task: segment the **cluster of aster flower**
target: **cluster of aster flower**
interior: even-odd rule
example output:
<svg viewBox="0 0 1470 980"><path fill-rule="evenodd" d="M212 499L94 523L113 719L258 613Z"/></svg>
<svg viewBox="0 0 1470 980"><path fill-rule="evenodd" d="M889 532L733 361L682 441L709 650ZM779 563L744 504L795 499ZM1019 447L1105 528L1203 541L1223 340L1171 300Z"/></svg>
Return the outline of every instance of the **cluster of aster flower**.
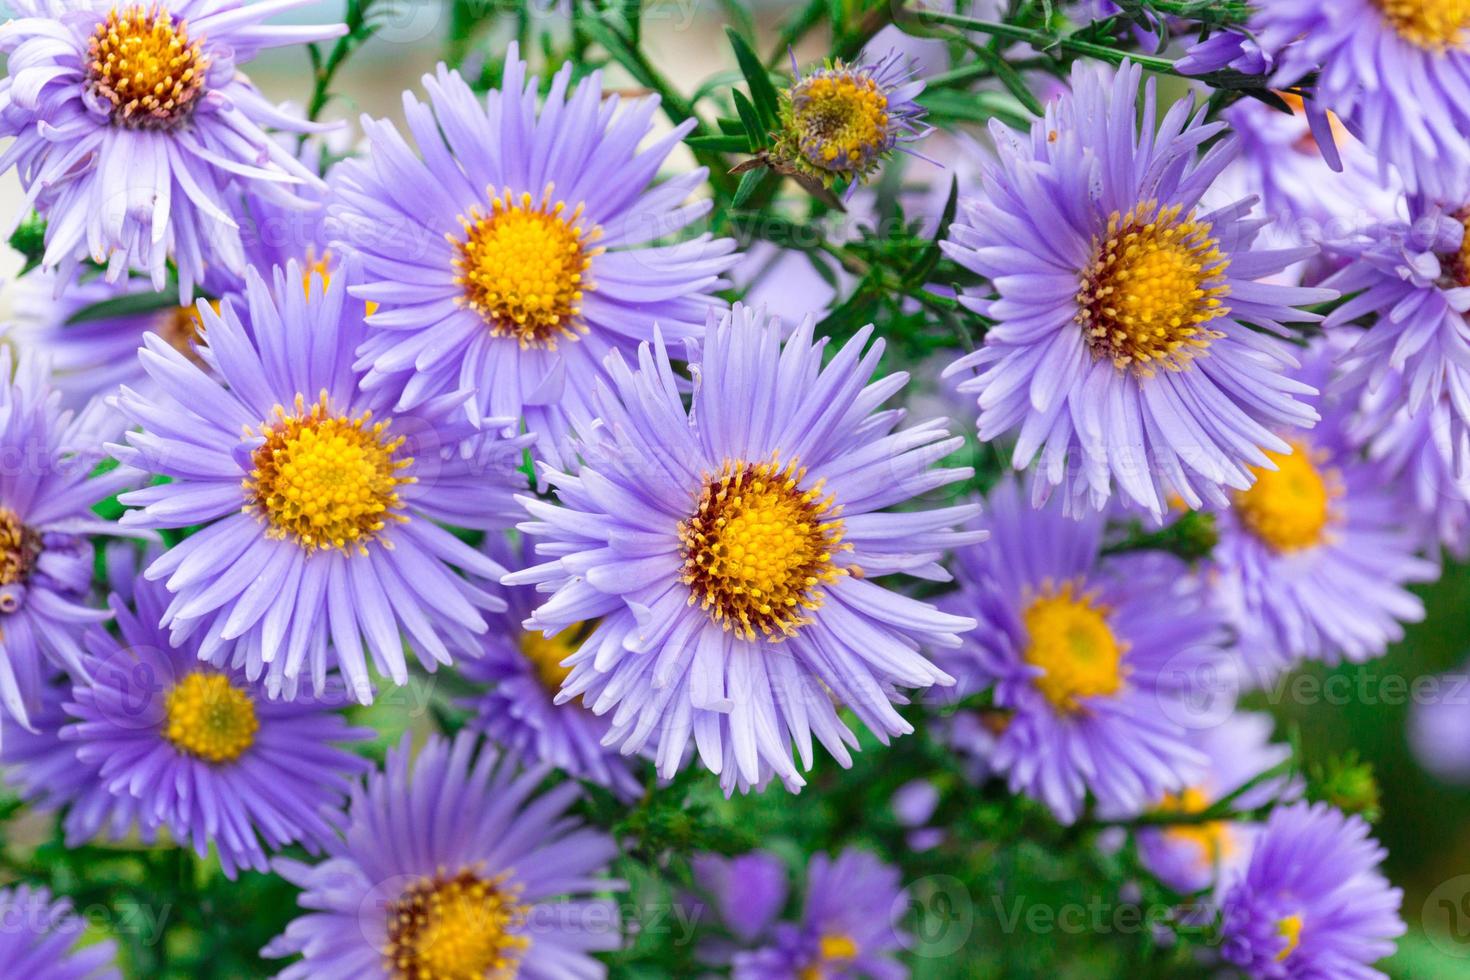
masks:
<svg viewBox="0 0 1470 980"><path fill-rule="evenodd" d="M292 977L594 977L621 942L615 837L583 820L580 780L627 804L687 770L706 771L725 794L800 792L813 768L850 765L864 738L886 745L929 717L972 777L1034 802L1061 823L1140 820L1140 865L1178 895L1213 895L1221 960L1255 977L1370 977L1404 927L1366 822L1304 797L1268 717L1237 710L1235 697L1305 660L1359 662L1382 654L1424 610L1409 586L1436 577L1441 548L1470 552L1470 117L1470 18L1388 0L1269 4L1190 49L1181 74L1230 70L1296 89L1309 122L1242 102L1217 119L1188 97L1161 108L1139 65L1081 62L1027 133L997 123L938 249L966 277L953 302L976 325L974 349L947 358L949 419L908 419L909 374L886 371L882 326L835 337L731 299L736 242L693 227L709 215L705 168L668 169L697 118L654 136L658 98L624 99L567 63L542 83L512 44L488 94L443 64L403 99L403 126L365 116L362 146L322 173L317 124L265 100L240 68L264 48L332 39L346 27L265 24L306 0L13 0L20 15L1 27L0 136L45 238L0 358L0 749L7 781L35 808L59 811L66 842L184 840L228 875L272 871L299 889L302 914L264 949ZM800 916L788 917L788 867L771 852L697 858L690 886L724 931L699 949L701 963L745 978L902 976L904 887L897 870L857 848L809 859ZM799 72L770 108L767 163L847 196L928 133L910 60L895 51ZM352 707L390 700L418 671L453 675L464 730L401 742L374 766ZM20 887L0 894L36 927L0 938L0 960L109 976L110 946L82 946L64 901ZM954 463L971 427L1022 475L987 475ZM1188 525L1208 538L1196 553L1136 545Z"/></svg>

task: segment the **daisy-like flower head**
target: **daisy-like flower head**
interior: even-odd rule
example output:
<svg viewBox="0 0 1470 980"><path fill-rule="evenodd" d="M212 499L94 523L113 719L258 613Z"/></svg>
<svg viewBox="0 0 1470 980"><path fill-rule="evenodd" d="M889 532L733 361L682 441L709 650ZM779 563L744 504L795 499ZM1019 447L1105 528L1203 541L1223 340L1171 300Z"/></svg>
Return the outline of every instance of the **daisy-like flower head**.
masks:
<svg viewBox="0 0 1470 980"><path fill-rule="evenodd" d="M1043 802L1064 822L1075 820L1088 793L1109 811L1137 812L1170 793L1179 793L1199 779L1206 758L1191 744L1190 731L1212 721L1189 699L1228 664L1223 626L1180 561L1162 553L1127 554L1104 560L1100 555L1103 518L1094 514L1074 522L1054 502L1033 510L1015 480L1006 480L991 492L984 522L992 537L986 545L957 553L960 591L943 602L946 610L976 617L981 623L958 650L941 656L939 664L961 680L960 696L993 687L996 735L988 762L1013 788Z"/></svg>
<svg viewBox="0 0 1470 980"><path fill-rule="evenodd" d="M848 849L834 860L823 854L814 855L808 867L803 908L799 923L779 923L760 948L733 956L731 976L736 980L784 980L794 977L870 977L879 980L899 980L908 974L893 956L906 945L906 938L896 925L896 918L903 913L903 889L898 871L865 852Z"/></svg>
<svg viewBox="0 0 1470 980"><path fill-rule="evenodd" d="M71 681L62 674L43 687L39 710L31 716L32 731L7 718L0 718L3 746L0 750L0 764L4 765L5 779L26 802L41 812L65 809L62 825L66 847L77 847L101 836L118 841L135 832L146 842L154 841L158 823L137 799L126 793L113 794L100 777L99 765L80 762L75 741L63 740L60 729L73 720L63 706L71 694Z"/></svg>
<svg viewBox="0 0 1470 980"><path fill-rule="evenodd" d="M1078 63L1070 93L1053 103L1025 140L995 124L999 158L987 166L985 196L969 201L944 247L957 261L993 282L994 290L962 296L964 304L993 320L981 349L956 361L950 372L975 371L959 388L979 401L978 435L986 441L1016 429L1015 467L1037 464L1035 492L1064 487L1069 512L1102 508L1116 489L1154 514L1162 514L1168 489L1192 504L1250 486L1250 466L1265 464L1265 452L1287 450L1271 427L1311 424L1314 412L1296 397L1310 390L1282 375L1293 360L1286 342L1245 325L1283 332L1283 323L1318 319L1291 307L1332 297L1330 291L1270 285L1257 281L1312 253L1312 248L1259 251L1251 246L1264 221L1248 218L1250 199L1206 212L1198 203L1235 151L1226 139L1198 158L1199 146L1222 131L1224 123L1205 124L1187 99L1174 104L1156 130L1152 81L1144 93L1139 126L1139 66L1125 64L1119 71Z"/></svg>
<svg viewBox="0 0 1470 980"><path fill-rule="evenodd" d="M604 99L599 72L571 87L571 64L559 70L538 113L537 82L511 45L501 88L480 101L458 74L443 68L424 79L429 105L406 96L408 126L422 155L416 155L391 123L363 119L370 153L342 164L333 218L340 245L363 255L366 280L353 294L382 305L370 321L375 330L359 356L371 387L408 375L400 406L412 407L450 388L473 390L473 415L520 421L539 436L539 451L557 461L571 415L583 408L609 350L632 351L658 323L670 340L700 335L722 273L734 262L733 241L702 236L679 245L651 245L708 213L709 202L683 203L706 177L703 168L649 186L669 153L694 124L690 121L640 151L658 101L646 98L623 108L616 96Z"/></svg>
<svg viewBox="0 0 1470 980"><path fill-rule="evenodd" d="M1390 479L1383 468L1363 460L1347 432L1348 406L1329 398L1322 403L1323 421L1314 430L1285 433L1291 452L1271 454L1272 469L1260 468L1250 489L1234 493L1228 507L1216 517L1219 536L1209 576L1227 615L1241 635L1240 653L1253 680L1264 684L1299 655L1332 663L1342 658L1358 662L1377 655L1402 635L1401 622L1421 620L1424 606L1404 585L1437 577L1437 566L1415 554L1421 541L1412 498L1401 481ZM1321 341L1308 350L1300 376L1315 387L1327 387L1332 351Z"/></svg>
<svg viewBox="0 0 1470 980"><path fill-rule="evenodd" d="M198 359L194 349L200 338L201 321L196 305L173 305L73 322L74 318L96 304L132 297L144 298L155 294L147 280L127 279L115 284L94 276L81 278L61 288L58 275L38 269L17 282L14 290L16 321L10 334L18 343L45 352L51 367L53 386L62 393L64 406L81 408L96 397L114 394L122 384L151 390L151 384L136 355L145 334L153 333L190 359Z"/></svg>
<svg viewBox="0 0 1470 980"><path fill-rule="evenodd" d="M772 154L782 162L829 185L846 180L849 190L875 172L894 150L923 137L930 130L920 122L925 111L916 101L925 84L913 78L913 70L902 50L893 49L870 63L846 64L839 60L802 76L792 54L793 85L783 93L780 108L781 125Z"/></svg>
<svg viewBox="0 0 1470 980"><path fill-rule="evenodd" d="M1215 726L1199 730L1192 740L1208 760L1202 775L1192 784L1155 802L1149 809L1156 813L1189 815L1201 813L1291 757L1289 747L1271 742L1272 719L1265 714L1237 713ZM1222 881L1232 880L1248 861L1259 825L1242 821L1219 820L1200 823L1181 823L1163 828L1146 828L1137 833L1141 862L1168 886L1184 894L1202 891ZM1243 811L1265 805L1291 787L1283 780L1273 780L1252 788L1234 800L1235 809Z"/></svg>
<svg viewBox="0 0 1470 980"><path fill-rule="evenodd" d="M747 788L776 773L792 790L804 783L791 757L793 741L806 769L812 764L812 733L845 766L857 741L836 712L846 706L883 741L912 728L893 708L897 687L922 688L952 681L917 652L917 644L953 645L974 620L945 613L868 581L894 572L947 579L936 563L945 549L980 537L951 529L976 511L965 506L885 514L884 509L968 476L971 470L929 468L961 445L938 420L895 432L903 413L877 409L907 381L902 374L869 383L882 351L867 327L822 366L825 342L813 342L810 319L782 346L778 323L739 307L709 329L709 345L689 352L697 387L687 410L661 336L640 349L636 372L615 355L593 401L602 425L591 430L578 476L546 470L561 502L524 501L535 520L520 527L541 539L536 552L552 560L506 577L507 584L537 583L551 594L526 625L549 635L598 620L565 664L571 668L558 700L580 699L596 713L613 712L607 741L629 753L652 747L662 775L677 771L692 735L702 761L727 787Z"/></svg>
<svg viewBox="0 0 1470 980"><path fill-rule="evenodd" d="M1358 394L1356 409L1347 429L1352 443L1366 446L1367 457L1383 469L1383 480L1400 483L1408 488L1424 533L1424 549L1432 553L1441 546L1461 560L1470 554L1470 428L1461 423L1448 396L1429 403L1416 412L1409 409L1403 376L1395 371Z"/></svg>
<svg viewBox="0 0 1470 980"><path fill-rule="evenodd" d="M252 682L265 672L269 694L291 697L306 667L319 693L325 688L329 641L353 696L366 703L373 697L363 644L379 670L400 685L408 680L401 629L428 670L451 661L451 650L473 650L486 627L481 610L502 611L505 602L460 573L497 579L505 570L437 524L489 530L510 523L514 489L525 482L513 470L526 441L478 437L474 445L460 443L472 431L460 412L463 394L431 399L412 412L392 412L393 390L363 391L350 359L365 332L363 305L347 296L352 262L325 287L315 276L308 296L297 264L276 270L273 290L252 270L247 284L249 330L227 300L218 313L200 303L207 344L197 349L207 371L152 334L138 355L159 392L152 396L124 388L116 404L143 432L129 432L118 456L171 481L125 495L123 525L202 528L155 560L145 573L175 594L162 615L176 645L197 633L198 656L218 665L241 665Z"/></svg>
<svg viewBox="0 0 1470 980"><path fill-rule="evenodd" d="M101 474L97 466L107 457L101 446L118 429L103 405L96 402L78 416L60 407L60 395L47 383L45 366L35 357L22 356L16 365L8 347L0 351L0 706L23 726L30 727L29 712L40 707L42 685L50 672L42 657L76 675L82 673L80 636L87 625L107 618L107 613L89 605L94 550L88 535L116 533L116 526L93 515L92 505L137 482L139 474L123 466Z"/></svg>
<svg viewBox="0 0 1470 980"><path fill-rule="evenodd" d="M239 68L263 48L322 40L345 33L345 24L281 27L261 23L273 14L305 5L310 0L147 0L15 0L18 17L0 27L0 51L7 53L9 76L0 83L0 135L15 137L0 160L0 172L17 166L27 199L48 219L44 265L60 267L65 280L82 260L104 264L114 282L131 269L147 273L156 289L164 289L170 259L176 264L182 301L188 299L210 265L243 274L244 257L229 190L238 184L287 199L291 183L317 184L318 178L266 134L264 127L309 129L266 102Z"/></svg>
<svg viewBox="0 0 1470 980"><path fill-rule="evenodd" d="M0 931L0 960L8 974L17 977L43 977L47 980L123 980L116 964L116 945L111 940L95 943L83 941L87 922L74 911L69 900L52 898L48 890L23 884L0 890L0 914L7 927Z"/></svg>
<svg viewBox="0 0 1470 980"><path fill-rule="evenodd" d="M622 889L622 882L600 877L619 850L613 840L565 815L578 790L573 782L536 794L549 769L524 770L465 732L451 742L434 735L411 763L408 738L388 754L385 773L373 773L353 793L345 837L329 859L313 867L280 857L274 863L276 872L303 890L300 906L308 910L265 948L265 957L304 956L281 972L283 980L336 976L360 978L484 977L600 977L606 969L587 954L619 947L621 934L616 904L593 895Z"/></svg>
<svg viewBox="0 0 1470 980"><path fill-rule="evenodd" d="M1371 965L1394 952L1394 939L1406 931L1398 912L1403 892L1390 886L1378 867L1386 853L1369 835L1369 826L1359 817L1346 815L1326 805L1301 803L1275 809L1259 836L1249 864L1229 890L1222 904L1223 958L1261 980L1381 980L1386 976Z"/></svg>
<svg viewBox="0 0 1470 980"><path fill-rule="evenodd" d="M561 663L579 647L584 637L597 625L593 622L577 624L550 637L524 627L538 601L533 588L520 586L507 589L508 610L486 616L490 629L484 636L482 656L465 660L459 670L467 680L489 686L486 691L460 703L475 712L469 724L506 749L519 753L527 763L548 763L574 776L586 779L631 798L641 787L627 760L601 742L609 727L609 719L592 714L579 700L557 705L556 698L570 670ZM533 564L528 538L513 549L501 535L492 535L486 550L497 563L514 570Z"/></svg>
<svg viewBox="0 0 1470 980"><path fill-rule="evenodd" d="M161 584L140 580L133 591L136 612L114 594L111 603L120 637L97 628L86 635L88 678L75 684L67 710L76 720L61 730L61 738L74 746L77 759L114 795L135 797L134 807L149 824L162 824L180 841L190 840L202 858L214 843L225 875L233 877L238 866L267 871L266 852L298 842L314 853L334 840L352 778L368 768L365 761L337 744L371 737L371 730L351 729L329 703L272 701L238 669L217 668L198 660L196 639L176 648L159 625L169 595Z"/></svg>
<svg viewBox="0 0 1470 980"><path fill-rule="evenodd" d="M1334 310L1324 324L1356 339L1343 357L1345 387L1361 386L1366 396L1390 386L1402 397L1401 404L1416 415L1432 412L1436 404L1445 402L1452 411L1453 428L1446 436L1457 442L1470 428L1470 278L1470 238L1465 231L1470 219L1470 193L1462 192L1447 206L1416 198L1407 199L1408 220L1383 222L1354 239L1329 245L1329 254L1346 264L1324 284L1352 297ZM1371 324L1365 331L1349 325L1366 316ZM1393 417L1379 406L1374 414L1386 424Z"/></svg>
<svg viewBox="0 0 1470 980"><path fill-rule="evenodd" d="M1348 126L1360 135L1386 171L1391 166L1409 190L1439 195L1455 188L1470 170L1470 142L1463 136L1470 127L1470 107L1463 93L1470 80L1470 4L1460 0L1336 0L1330 4L1304 0L1274 0L1255 5L1248 25L1265 50L1279 52L1271 84L1282 89L1316 72L1313 101L1341 116Z"/></svg>

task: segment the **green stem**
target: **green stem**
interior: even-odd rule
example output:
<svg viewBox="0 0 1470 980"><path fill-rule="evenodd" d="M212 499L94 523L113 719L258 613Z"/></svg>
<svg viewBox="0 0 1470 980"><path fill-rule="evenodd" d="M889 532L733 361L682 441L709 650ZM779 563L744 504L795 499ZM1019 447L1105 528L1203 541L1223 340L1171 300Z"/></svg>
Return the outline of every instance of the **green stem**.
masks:
<svg viewBox="0 0 1470 980"><path fill-rule="evenodd" d="M994 36L1027 43L1041 51L1057 49L1076 55L1095 58L1117 65L1127 59L1152 71L1179 74L1170 59L1124 51L1088 41L1084 41L1050 32L1006 23L998 23L954 14L908 9L907 13L921 23L939 23L981 32Z"/></svg>

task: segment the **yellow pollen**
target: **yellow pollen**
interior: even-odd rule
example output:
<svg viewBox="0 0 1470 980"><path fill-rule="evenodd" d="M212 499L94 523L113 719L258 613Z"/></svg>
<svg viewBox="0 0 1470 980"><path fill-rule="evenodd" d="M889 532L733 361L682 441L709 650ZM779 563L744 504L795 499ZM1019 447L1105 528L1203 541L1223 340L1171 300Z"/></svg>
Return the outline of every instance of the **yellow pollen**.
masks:
<svg viewBox="0 0 1470 980"><path fill-rule="evenodd" d="M1303 922L1300 915L1293 914L1281 919L1277 925L1278 934L1284 938L1284 946L1276 955L1277 962L1284 962L1299 946L1303 926Z"/></svg>
<svg viewBox="0 0 1470 980"><path fill-rule="evenodd" d="M1179 371L1223 334L1206 326L1229 312L1221 300L1229 291L1223 276L1230 262L1220 251L1209 223L1197 221L1193 213L1181 218L1179 204L1161 209L1152 201L1137 205L1126 214L1114 213L1109 219L1106 239L1094 238L1091 260L1079 284L1077 320L1095 357L1110 359L1119 370L1130 369L1142 376L1152 375L1158 367Z"/></svg>
<svg viewBox="0 0 1470 980"><path fill-rule="evenodd" d="M27 579L42 550L41 535L24 525L16 513L8 508L0 507L0 586L7 586L23 582ZM12 608L5 608L6 598L0 596L0 612L14 612Z"/></svg>
<svg viewBox="0 0 1470 980"><path fill-rule="evenodd" d="M803 613L822 605L821 583L830 583L857 570L834 566L832 554L851 547L842 543L843 523L832 495L823 497L823 480L806 489L801 485L807 471L794 460L782 465L775 454L767 463L726 462L718 474L707 476L691 517L678 525L684 561L683 580L690 588L689 605L699 602L715 621L744 639L754 639L758 632L767 639L781 640L808 622Z"/></svg>
<svg viewBox="0 0 1470 980"><path fill-rule="evenodd" d="M832 72L814 75L801 81L791 89L791 128L803 155L810 164L822 170L838 172L865 172L878 157L891 148L892 136L889 126L888 99L872 77L843 70L840 62Z"/></svg>
<svg viewBox="0 0 1470 980"><path fill-rule="evenodd" d="M199 40L190 40L185 22L178 20L162 5L133 4L126 7L115 6L90 37L87 59L87 83L98 100L112 105L112 122L131 128L169 128L187 119L197 105L210 63Z"/></svg>
<svg viewBox="0 0 1470 980"><path fill-rule="evenodd" d="M311 297L313 279L319 277L323 293L330 287L333 258L330 250L324 250L321 255L317 256L314 248L308 248L303 265L303 287L307 297Z"/></svg>
<svg viewBox="0 0 1470 980"><path fill-rule="evenodd" d="M1440 52L1453 48L1463 49L1467 43L1466 33L1470 26L1470 0L1376 0L1385 18L1395 31L1408 42L1425 49Z"/></svg>
<svg viewBox="0 0 1470 980"><path fill-rule="evenodd" d="M1081 592L1074 583L1068 582L1056 588L1049 584L1029 604L1021 615L1028 640L1022 659L1043 671L1034 680L1036 687L1058 710L1070 713L1080 711L1082 698L1114 695L1121 689L1124 673L1121 660L1128 646L1116 638L1106 619L1111 609L1096 602L1095 594Z"/></svg>
<svg viewBox="0 0 1470 980"><path fill-rule="evenodd" d="M820 937L817 961L800 970L800 980L824 980L828 977L841 974L827 972L830 967L838 970L854 961L859 953L858 944L849 936L842 934L831 934Z"/></svg>
<svg viewBox="0 0 1470 980"><path fill-rule="evenodd" d="M165 311L156 323L155 332L171 346L196 365L204 365L195 347L206 345L203 320L196 306L190 305L176 307ZM210 305L217 315L220 310L218 301L211 301Z"/></svg>
<svg viewBox="0 0 1470 980"><path fill-rule="evenodd" d="M570 667L563 666L562 662L579 648L586 631L585 624L579 623L562 630L552 637L545 637L540 632L530 631L522 633L520 640L520 650L534 668L539 679L548 692L554 694L559 691L571 671Z"/></svg>
<svg viewBox="0 0 1470 980"><path fill-rule="evenodd" d="M1465 208L1456 213L1455 217L1461 224L1464 230L1464 236L1458 251L1451 256L1445 264L1445 271L1456 286L1463 287L1470 286L1470 208Z"/></svg>
<svg viewBox="0 0 1470 980"><path fill-rule="evenodd" d="M259 726L252 700L247 693L234 685L225 674L196 672L187 675L166 695L166 737L177 749L213 763L235 762L252 744Z"/></svg>
<svg viewBox="0 0 1470 980"><path fill-rule="evenodd" d="M1173 840L1194 845L1199 852L1199 864L1205 868L1215 868L1235 850L1235 843L1227 821L1211 821L1197 824L1178 824L1167 828L1164 832L1165 836ZM1156 808L1156 812L1168 814L1198 814L1208 809L1212 802L1200 787L1188 787L1179 793L1166 795Z"/></svg>
<svg viewBox="0 0 1470 980"><path fill-rule="evenodd" d="M554 350L561 339L575 341L588 329L581 318L583 294L594 287L587 277L590 261L604 249L590 246L602 235L600 227L584 228L582 204L569 211L565 202L553 201L553 186L548 183L538 203L526 192L516 198L508 188L496 197L492 188L488 216L477 208L459 219L464 231L464 240L449 236L459 248L456 282L464 289L462 302L477 312L490 328L492 336L514 338L522 349L537 347Z"/></svg>
<svg viewBox="0 0 1470 980"><path fill-rule="evenodd" d="M373 422L371 411L352 418L331 411L325 391L309 408L299 393L291 412L277 405L274 418L262 423L258 433L266 440L252 453L253 469L243 484L247 497L244 509L268 521L272 538L293 538L307 552L330 549L367 554L366 543L379 539L388 521L407 522L398 488L415 480L399 473L413 463L412 458L397 455L406 439L389 435L390 420Z"/></svg>
<svg viewBox="0 0 1470 980"><path fill-rule="evenodd" d="M1290 454L1267 452L1267 456L1277 467L1275 471L1251 467L1256 480L1250 489L1233 493L1234 507L1244 526L1276 552L1291 552L1316 546L1324 541L1334 516L1332 501L1342 495L1340 478L1335 470L1322 468L1326 456L1303 443L1293 441Z"/></svg>
<svg viewBox="0 0 1470 980"><path fill-rule="evenodd" d="M466 869L451 877L426 878L409 888L388 908L388 941L385 951L385 970L396 980L475 980L513 977L519 971L520 959L532 941L516 932L524 925L527 909L517 901L518 889L505 886L506 875L487 880Z"/></svg>

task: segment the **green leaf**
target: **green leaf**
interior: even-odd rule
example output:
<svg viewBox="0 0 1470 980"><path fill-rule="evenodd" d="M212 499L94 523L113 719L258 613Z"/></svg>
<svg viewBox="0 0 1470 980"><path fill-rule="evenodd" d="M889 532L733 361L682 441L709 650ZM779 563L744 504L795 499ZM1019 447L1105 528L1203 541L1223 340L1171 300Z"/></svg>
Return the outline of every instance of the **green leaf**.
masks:
<svg viewBox="0 0 1470 980"><path fill-rule="evenodd" d="M37 214L32 214L20 224L10 238L9 245L24 257L22 276L39 266L44 256L47 225L45 220Z"/></svg>
<svg viewBox="0 0 1470 980"><path fill-rule="evenodd" d="M174 308L179 305L177 295L165 293L135 293L116 297L88 305L79 310L66 320L67 326L91 321L144 314Z"/></svg>
<svg viewBox="0 0 1470 980"><path fill-rule="evenodd" d="M739 207L745 203L770 173L764 166L749 170L744 173L733 197L731 207Z"/></svg>
<svg viewBox="0 0 1470 980"><path fill-rule="evenodd" d="M731 152L744 153L755 152L747 137L743 135L710 135L690 137L685 140L686 144L694 149L705 149L720 152Z"/></svg>
<svg viewBox="0 0 1470 980"><path fill-rule="evenodd" d="M727 26L726 30L740 68L750 90L750 96L766 135L775 130L779 124L779 97L763 64L741 34Z"/></svg>
<svg viewBox="0 0 1470 980"><path fill-rule="evenodd" d="M735 105L751 147L758 149L766 147L769 143L769 131L764 129L759 120L757 111L743 93L735 89L733 96Z"/></svg>
<svg viewBox="0 0 1470 980"><path fill-rule="evenodd" d="M995 75L1012 95L1033 115L1038 117L1044 115L1044 107L1023 78L1001 55L987 47L977 45L973 49L980 58L988 63Z"/></svg>
<svg viewBox="0 0 1470 980"><path fill-rule="evenodd" d="M912 287L920 287L927 284L932 273L942 256L941 244L948 235L951 224L957 211L958 184L957 179L952 177L951 185L941 217L932 240L909 269L904 278L906 283Z"/></svg>

